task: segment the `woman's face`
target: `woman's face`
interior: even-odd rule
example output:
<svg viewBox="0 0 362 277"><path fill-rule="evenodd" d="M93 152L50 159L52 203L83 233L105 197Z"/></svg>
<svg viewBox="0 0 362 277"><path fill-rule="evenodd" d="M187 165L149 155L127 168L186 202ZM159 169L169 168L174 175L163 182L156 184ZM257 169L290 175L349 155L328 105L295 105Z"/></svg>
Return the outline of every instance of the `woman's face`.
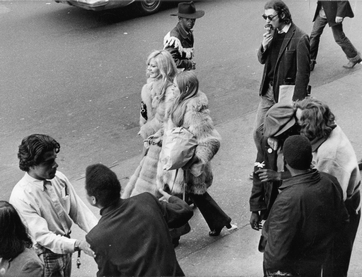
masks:
<svg viewBox="0 0 362 277"><path fill-rule="evenodd" d="M173 91L175 96L176 94L176 96L180 95L180 91L178 86L176 78L174 78L173 85Z"/></svg>
<svg viewBox="0 0 362 277"><path fill-rule="evenodd" d="M160 72L160 71L154 58L152 58L149 63L147 69L148 72L150 77L153 78L155 78L159 76Z"/></svg>
<svg viewBox="0 0 362 277"><path fill-rule="evenodd" d="M296 112L297 123L301 126L302 124L302 118L301 120L302 116L302 111L299 107Z"/></svg>

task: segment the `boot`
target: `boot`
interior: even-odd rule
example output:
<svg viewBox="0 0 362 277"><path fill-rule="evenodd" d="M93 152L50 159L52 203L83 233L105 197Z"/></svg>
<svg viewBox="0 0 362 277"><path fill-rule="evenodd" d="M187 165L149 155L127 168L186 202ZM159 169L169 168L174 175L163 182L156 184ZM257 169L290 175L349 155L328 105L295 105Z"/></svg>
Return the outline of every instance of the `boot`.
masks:
<svg viewBox="0 0 362 277"><path fill-rule="evenodd" d="M356 56L353 58L349 58L349 62L345 65L342 66L347 69L352 69L357 63L361 63L362 61L362 59L360 53L358 52Z"/></svg>

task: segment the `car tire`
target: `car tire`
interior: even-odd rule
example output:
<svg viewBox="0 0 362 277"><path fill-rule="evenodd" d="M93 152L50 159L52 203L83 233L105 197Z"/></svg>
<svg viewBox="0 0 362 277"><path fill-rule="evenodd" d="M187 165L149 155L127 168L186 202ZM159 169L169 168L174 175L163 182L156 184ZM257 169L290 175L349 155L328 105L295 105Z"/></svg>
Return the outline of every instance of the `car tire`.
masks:
<svg viewBox="0 0 362 277"><path fill-rule="evenodd" d="M140 1L136 1L139 11L142 15L147 15L155 13L160 10L161 6L161 0L138 0Z"/></svg>

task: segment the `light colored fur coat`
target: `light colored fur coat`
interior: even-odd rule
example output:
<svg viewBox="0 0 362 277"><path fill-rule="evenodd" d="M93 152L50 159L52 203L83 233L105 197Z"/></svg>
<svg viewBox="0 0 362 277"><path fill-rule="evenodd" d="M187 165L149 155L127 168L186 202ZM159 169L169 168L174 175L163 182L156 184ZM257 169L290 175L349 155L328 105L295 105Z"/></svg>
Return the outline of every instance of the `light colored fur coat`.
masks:
<svg viewBox="0 0 362 277"><path fill-rule="evenodd" d="M183 127L188 128L190 132L192 132L198 141L198 145L195 152L195 162L190 167L182 169L167 171L163 170L163 163L159 158L157 169L157 187L160 188L169 187L173 193L182 193L185 187L186 191L187 192L195 194L204 194L211 185L213 180L213 175L210 162L219 149L221 138L219 134L214 128L213 122L210 116L210 112L208 108L208 101L207 97L203 92L199 91L196 96L189 100L187 104L183 122ZM165 114L164 129L159 131L165 134L167 130L170 130L175 127L170 117L170 112L169 112L173 99L166 100L166 109Z"/></svg>

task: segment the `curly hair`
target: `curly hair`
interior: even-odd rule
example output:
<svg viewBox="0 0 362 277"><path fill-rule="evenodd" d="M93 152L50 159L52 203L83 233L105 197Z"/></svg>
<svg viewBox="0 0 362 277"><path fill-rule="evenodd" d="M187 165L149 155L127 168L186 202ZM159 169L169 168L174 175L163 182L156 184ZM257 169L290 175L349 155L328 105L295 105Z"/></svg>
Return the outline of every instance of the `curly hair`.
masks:
<svg viewBox="0 0 362 277"><path fill-rule="evenodd" d="M102 164L92 164L94 165L89 165L86 169L85 186L88 196L94 196L102 207L106 207L110 204L116 200L120 198L121 186L116 174L110 169L106 166Z"/></svg>
<svg viewBox="0 0 362 277"><path fill-rule="evenodd" d="M287 24L292 23L292 17L288 7L282 0L271 0L266 3L264 7L265 10L269 9L273 9L277 12L280 22ZM284 14L284 18L283 16Z"/></svg>
<svg viewBox="0 0 362 277"><path fill-rule="evenodd" d="M12 205L6 201L0 201L0 257L4 259L9 259L14 258L18 255L23 252L25 248L32 248L32 240L28 234L27 230L18 213Z"/></svg>
<svg viewBox="0 0 362 277"><path fill-rule="evenodd" d="M39 134L33 134L23 139L19 148L18 156L19 160L19 168L23 171L28 172L30 167L37 165L42 162L41 160L44 153L50 151L54 150L57 154L60 150L60 144L56 140L51 137L47 135Z"/></svg>
<svg viewBox="0 0 362 277"><path fill-rule="evenodd" d="M312 140L314 139L327 138L335 127L335 117L328 106L324 103L314 98L307 98L303 100L296 102L295 107L297 109L301 109L302 113L300 120L301 130L301 134Z"/></svg>

